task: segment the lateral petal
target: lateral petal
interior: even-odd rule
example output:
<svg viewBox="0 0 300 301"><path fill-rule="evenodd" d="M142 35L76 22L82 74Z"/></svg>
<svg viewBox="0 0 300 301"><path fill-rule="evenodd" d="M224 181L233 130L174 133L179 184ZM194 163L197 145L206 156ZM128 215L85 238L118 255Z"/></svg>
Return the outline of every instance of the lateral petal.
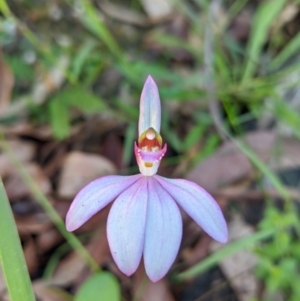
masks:
<svg viewBox="0 0 300 301"><path fill-rule="evenodd" d="M150 279L155 282L165 276L175 259L179 249L182 236L182 221L179 209L172 197L168 194L156 180L156 177L149 177L148 181L149 189L149 196L147 212L147 217L145 234L144 259L146 272Z"/></svg>
<svg viewBox="0 0 300 301"><path fill-rule="evenodd" d="M202 188L195 183L182 179L169 179L159 176L155 177L162 186L198 225L202 227L204 231L217 241L224 243L227 241L228 234L226 222L219 206L212 196Z"/></svg>
<svg viewBox="0 0 300 301"><path fill-rule="evenodd" d="M121 271L128 276L135 272L140 262L143 250L147 207L148 199L148 186L146 177L141 176L141 178L119 196L115 201L109 213L107 224L107 235L110 248L113 258Z"/></svg>
<svg viewBox="0 0 300 301"><path fill-rule="evenodd" d="M87 185L77 194L70 207L66 217L66 227L68 231L73 231L77 229L95 214L116 198L116 197L139 179L142 175L135 175L133 176L108 176L102 177L93 181Z"/></svg>

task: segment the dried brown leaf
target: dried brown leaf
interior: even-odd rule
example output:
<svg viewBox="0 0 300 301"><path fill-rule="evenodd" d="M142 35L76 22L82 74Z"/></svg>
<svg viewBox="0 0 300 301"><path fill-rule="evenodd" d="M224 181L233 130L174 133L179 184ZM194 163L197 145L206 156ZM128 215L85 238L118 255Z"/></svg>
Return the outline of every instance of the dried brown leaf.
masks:
<svg viewBox="0 0 300 301"><path fill-rule="evenodd" d="M228 141L223 144L217 151L215 154L203 161L190 172L187 176L188 179L197 183L201 186L210 191L213 191L219 188L228 186L238 182L251 179L255 173L252 165L246 155L232 142ZM300 153L300 143L293 139L277 137L276 133L269 131L258 131L247 134L240 140L248 145L261 160L267 163L276 170L281 169L293 168L300 165L300 158L298 154Z"/></svg>
<svg viewBox="0 0 300 301"><path fill-rule="evenodd" d="M28 270L30 274L30 275L34 275L37 271L39 266L39 262L37 259L37 250L35 241L31 238L27 239L24 245L24 254L26 261Z"/></svg>
<svg viewBox="0 0 300 301"><path fill-rule="evenodd" d="M248 11L249 10L245 10L242 12L234 18L231 24L229 29L229 33L232 35L235 40L245 42L248 38L250 33L252 20L252 12Z"/></svg>
<svg viewBox="0 0 300 301"><path fill-rule="evenodd" d="M2 295L3 297L6 291L6 285L4 276L1 269L0 270L0 300L2 300Z"/></svg>
<svg viewBox="0 0 300 301"><path fill-rule="evenodd" d="M90 252L90 253L99 265L101 265L106 262L110 260L111 260L111 255L110 251L106 234L106 224L102 223L101 227L99 227L99 230L95 233L94 238L88 245L87 248Z"/></svg>
<svg viewBox="0 0 300 301"><path fill-rule="evenodd" d="M259 284L258 286L258 281L254 274L253 270L257 263L257 258L251 251L247 250L242 250L235 253L221 260L220 265L221 269L233 288L239 301L249 301L252 297L257 295ZM254 228L246 224L239 215L235 215L233 219L228 225L229 235L229 241L231 241L242 238L254 233ZM213 251L218 249L223 246L223 245L213 240L209 248Z"/></svg>
<svg viewBox="0 0 300 301"><path fill-rule="evenodd" d="M115 132L110 132L105 138L102 144L103 146L103 155L107 158L112 162L114 162L115 166L120 170L123 166L123 145L120 139L116 134Z"/></svg>
<svg viewBox="0 0 300 301"><path fill-rule="evenodd" d="M113 3L107 2L102 2L98 4L105 14L106 14L110 17L122 22L139 26L146 27L144 26L149 26L149 22L145 16L131 10L127 10L125 6L120 6Z"/></svg>
<svg viewBox="0 0 300 301"><path fill-rule="evenodd" d="M58 193L60 197L67 198L73 198L78 192L82 188L87 184L93 180L102 176L116 173L116 170L113 164L103 156L90 154L75 151L70 153L69 153L65 160L62 171L59 181Z"/></svg>
<svg viewBox="0 0 300 301"><path fill-rule="evenodd" d="M16 158L23 163L26 162L30 161L34 156L36 148L34 143L29 142L27 141L16 139L8 139L7 142L9 146L12 150ZM1 153L0 156L0 176L3 178L15 172L15 170L12 163L11 162L10 158L5 153ZM1 140L0 142L0 150L1 148Z"/></svg>
<svg viewBox="0 0 300 301"><path fill-rule="evenodd" d="M8 126L3 125L1 129L5 135L25 135L29 137L45 140L46 139L51 139L53 138L52 129L48 126L42 126L36 127L36 125L34 125L30 124L25 121L19 121L19 122L15 124L11 124ZM76 130L76 125L72 127L72 134L75 128L75 132ZM1 111L0 113L0 119L1 117ZM9 108L8 111L10 110Z"/></svg>
<svg viewBox="0 0 300 301"><path fill-rule="evenodd" d="M172 14L173 10L173 7L171 2L166 0L141 0L143 7L150 19L154 22L164 19L168 17Z"/></svg>
<svg viewBox="0 0 300 301"><path fill-rule="evenodd" d="M52 227L52 223L49 219L45 213L39 213L37 214L32 214L28 216L20 216L16 215L15 218L18 230L20 235L25 236L32 234L38 234L42 233L48 229Z"/></svg>
<svg viewBox="0 0 300 301"><path fill-rule="evenodd" d="M86 267L86 263L74 250L66 257L60 262L50 282L52 285L67 286L71 285L80 286L83 281L89 276L90 272ZM111 259L110 253L106 236L105 225L104 223L98 232L94 237L94 238L87 246L87 248L95 260L100 266L107 262L109 262Z"/></svg>
<svg viewBox="0 0 300 301"><path fill-rule="evenodd" d="M74 251L68 255L61 261L60 262L53 276L49 282L51 285L64 286L68 286L75 283L78 277L84 270L86 266L86 264L84 260Z"/></svg>
<svg viewBox="0 0 300 301"><path fill-rule="evenodd" d="M170 291L167 281L163 279L155 283L151 282L146 275L143 263L141 263L133 278L133 282L132 293L134 297L134 300L139 301L156 301L160 300L169 301L175 301Z"/></svg>
<svg viewBox="0 0 300 301"><path fill-rule="evenodd" d="M206 189L212 191L219 187L226 186L250 176L252 171L252 167L246 155L241 151L238 148L233 142L229 141L222 145L216 153L202 162L188 174L187 178L197 183ZM252 148L257 147L256 152L259 151L263 154L269 154L275 141L275 134L264 132L256 132L245 137L244 139Z"/></svg>
<svg viewBox="0 0 300 301"><path fill-rule="evenodd" d="M23 180L21 176L16 172L9 176L5 183L5 187L8 195L10 199L18 199L30 195L30 191L27 185ZM39 165L35 163L24 163L24 167L33 180L39 187L44 194L49 194L51 190L51 184L49 180L45 175L43 171Z"/></svg>
<svg viewBox="0 0 300 301"><path fill-rule="evenodd" d="M36 149L36 145L32 142L24 140L16 139L9 139L6 141L10 148L13 152L17 159L21 161L22 162L27 162L31 160L34 157Z"/></svg>
<svg viewBox="0 0 300 301"><path fill-rule="evenodd" d="M70 296L64 291L58 288L51 287L51 286L42 280L36 280L38 281L34 281L33 286L34 291L39 301L68 301L70 300Z"/></svg>
<svg viewBox="0 0 300 301"><path fill-rule="evenodd" d="M297 15L298 14L300 9L299 7L300 6L295 3L288 3L290 4L286 5L277 19L273 29L273 34L278 34L277 31L278 31L288 23L292 21Z"/></svg>
<svg viewBox="0 0 300 301"><path fill-rule="evenodd" d="M209 250L208 246L211 239L208 235L203 235L193 248L187 248L182 250L181 255L185 263L189 266L191 266L197 263L202 259L207 256Z"/></svg>
<svg viewBox="0 0 300 301"><path fill-rule="evenodd" d="M53 228L52 228L40 233L36 240L37 247L40 253L42 254L52 249L64 240L62 236L58 231L57 229Z"/></svg>

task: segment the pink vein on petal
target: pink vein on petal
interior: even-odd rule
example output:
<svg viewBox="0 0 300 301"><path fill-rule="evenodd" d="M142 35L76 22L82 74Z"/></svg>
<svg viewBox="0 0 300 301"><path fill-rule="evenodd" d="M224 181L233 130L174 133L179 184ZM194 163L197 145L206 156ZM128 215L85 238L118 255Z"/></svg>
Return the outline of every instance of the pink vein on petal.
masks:
<svg viewBox="0 0 300 301"><path fill-rule="evenodd" d="M109 214L107 224L107 235L110 248L112 255L120 270L128 276L135 272L141 259L143 250L148 197L148 177L141 177L137 182L122 193L114 202Z"/></svg>
<svg viewBox="0 0 300 301"><path fill-rule="evenodd" d="M108 204L112 201L121 193L136 182L142 175L136 175L134 176L106 176L95 180L90 183L81 190L76 196L74 200L71 205L66 217L66 227L68 231L73 231L77 229L95 214L102 209Z"/></svg>
<svg viewBox="0 0 300 301"><path fill-rule="evenodd" d="M147 274L152 281L155 282L161 279L167 273L174 261L178 252L182 236L182 218L178 206L171 196L165 191L156 179L156 175L149 178L149 198L147 212L147 216L145 236L144 257L145 267Z"/></svg>
<svg viewBox="0 0 300 301"><path fill-rule="evenodd" d="M202 188L196 184L187 180L181 179L169 179L159 176L155 177L162 186L186 212L197 224L203 228L203 230L216 240L223 243L227 241L228 232L226 222L219 206L212 196Z"/></svg>

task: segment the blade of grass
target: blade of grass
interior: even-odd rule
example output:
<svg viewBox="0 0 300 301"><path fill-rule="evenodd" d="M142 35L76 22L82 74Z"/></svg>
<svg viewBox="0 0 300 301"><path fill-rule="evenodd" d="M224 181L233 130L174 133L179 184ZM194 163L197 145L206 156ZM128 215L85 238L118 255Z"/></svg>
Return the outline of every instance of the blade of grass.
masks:
<svg viewBox="0 0 300 301"><path fill-rule="evenodd" d="M283 49L275 58L271 63L271 69L274 70L278 68L295 54L299 53L300 45L300 31Z"/></svg>
<svg viewBox="0 0 300 301"><path fill-rule="evenodd" d="M269 229L265 230L262 230L246 237L232 242L219 250L215 252L200 262L189 269L173 277L175 281L180 282L190 279L201 274L217 264L219 262L226 257L238 251L249 247L260 241L268 238L273 235L278 229Z"/></svg>
<svg viewBox="0 0 300 301"><path fill-rule="evenodd" d="M48 261L43 273L43 279L48 280L52 277L57 266L62 257L67 254L70 250L71 248L69 244L68 243L64 243L64 244L58 247L52 254L49 260Z"/></svg>
<svg viewBox="0 0 300 301"><path fill-rule="evenodd" d="M79 49L75 56L73 57L73 61L70 69L71 69L73 74L76 79L77 81L78 79L84 66L84 65L88 58L93 52L97 45L96 41L92 39L87 39Z"/></svg>
<svg viewBox="0 0 300 301"><path fill-rule="evenodd" d="M270 181L275 188L286 201L290 201L290 196L287 190L278 177L264 162L259 159L253 150L244 143L229 136L229 137L239 148L248 158L256 168L262 172Z"/></svg>
<svg viewBox="0 0 300 301"><path fill-rule="evenodd" d="M267 177L275 188L287 202L290 198L289 193L276 174L261 160L249 146L245 143L240 140L235 139L228 131L223 124L223 123L218 120L223 120L220 116L220 112L214 110L212 105L216 102L216 91L214 82L213 77L213 67L214 67L212 58L211 53L213 53L212 40L213 42L213 32L210 27L210 23L208 23L206 27L205 50L204 54L205 60L205 71L207 78L207 91L209 103L212 114L213 120L221 135L230 140L246 155L253 165ZM259 29L263 29L267 34L267 30L272 20L262 21L261 19L265 14L269 17L274 15L274 11L277 12L279 7L283 6L286 0L277 0L275 5L275 1L271 2L269 1L262 3L258 13L260 17L257 19L263 24L257 25ZM272 2L276 7L275 11L271 4ZM266 10L267 8L273 11L271 13ZM231 123L231 119L227 120ZM259 39L261 40L261 36Z"/></svg>
<svg viewBox="0 0 300 301"><path fill-rule="evenodd" d="M9 16L10 12L10 10L5 0L0 0L0 9L4 15L4 16L8 17L6 16Z"/></svg>
<svg viewBox="0 0 300 301"><path fill-rule="evenodd" d="M34 181L28 173L20 161L16 157L13 151L5 140L4 135L0 131L0 146L4 151L7 155L18 172L20 176L29 189L31 193L35 199L38 203L44 210L57 228L73 248L86 262L90 269L94 272L99 271L99 267L97 263L94 259L89 253L79 240L74 234L67 231L65 225L63 221L59 215L53 207L50 202L42 192L40 188Z"/></svg>
<svg viewBox="0 0 300 301"><path fill-rule="evenodd" d="M84 13L80 15L81 20L84 25L92 32L97 36L103 40L103 41L109 49L118 59L123 60L123 53L121 49L116 41L104 23L101 19L95 8L91 2L87 0L81 0L80 2L84 10ZM70 1L65 1L68 2Z"/></svg>
<svg viewBox="0 0 300 301"><path fill-rule="evenodd" d="M231 20L240 12L247 3L250 0L237 0L232 4L228 10L227 15L228 13L228 19Z"/></svg>
<svg viewBox="0 0 300 301"><path fill-rule="evenodd" d="M0 260L7 286L11 301L34 301L36 300L34 295L27 267L18 233L11 208L1 179L0 177L0 253Z"/></svg>
<svg viewBox="0 0 300 301"><path fill-rule="evenodd" d="M300 125L300 118L299 113L295 109L288 105L284 99L282 99L278 96L273 100L272 105L270 109L276 116L276 118L282 122L290 127L297 138L300 139L300 135L299 131Z"/></svg>
<svg viewBox="0 0 300 301"><path fill-rule="evenodd" d="M268 0L262 2L259 7L253 19L252 24L253 24L249 40L246 51L247 59L245 66L245 70L243 75L242 82L249 80L253 75L255 71L256 67L258 63L262 48L268 37L269 30L272 23L276 20L276 16L281 12L287 0Z"/></svg>
<svg viewBox="0 0 300 301"><path fill-rule="evenodd" d="M78 16L83 26L102 41L113 55L117 62L118 69L124 74L129 81L136 85L140 85L140 75L132 72L132 66L126 57L125 53L119 45L107 26L102 20L100 15L98 11L91 1L87 0L80 0L79 2L83 10ZM73 8L73 2L69 0L64 1Z"/></svg>
<svg viewBox="0 0 300 301"><path fill-rule="evenodd" d="M190 129L184 140L182 142L182 150L184 151L189 149L193 147L193 145L197 143L203 135L205 131L208 127L208 124L203 123L199 123Z"/></svg>
<svg viewBox="0 0 300 301"><path fill-rule="evenodd" d="M175 0L171 0L171 2L175 7L176 9L186 15L193 25L195 31L199 33L200 35L203 34L203 22L199 17L199 13L189 4L185 1Z"/></svg>

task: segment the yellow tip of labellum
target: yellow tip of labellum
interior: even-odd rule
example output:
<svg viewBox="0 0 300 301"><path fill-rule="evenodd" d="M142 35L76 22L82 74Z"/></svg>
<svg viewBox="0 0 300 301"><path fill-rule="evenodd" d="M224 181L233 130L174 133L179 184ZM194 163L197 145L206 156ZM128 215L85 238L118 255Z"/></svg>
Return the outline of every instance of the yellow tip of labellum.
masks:
<svg viewBox="0 0 300 301"><path fill-rule="evenodd" d="M153 163L150 162L146 162L144 163L145 167L149 168L153 167Z"/></svg>
<svg viewBox="0 0 300 301"><path fill-rule="evenodd" d="M160 135L154 129L150 127L150 128L140 135L139 139L138 140L138 145L140 149L145 148L149 151L151 151L160 150L162 147L162 139Z"/></svg>

